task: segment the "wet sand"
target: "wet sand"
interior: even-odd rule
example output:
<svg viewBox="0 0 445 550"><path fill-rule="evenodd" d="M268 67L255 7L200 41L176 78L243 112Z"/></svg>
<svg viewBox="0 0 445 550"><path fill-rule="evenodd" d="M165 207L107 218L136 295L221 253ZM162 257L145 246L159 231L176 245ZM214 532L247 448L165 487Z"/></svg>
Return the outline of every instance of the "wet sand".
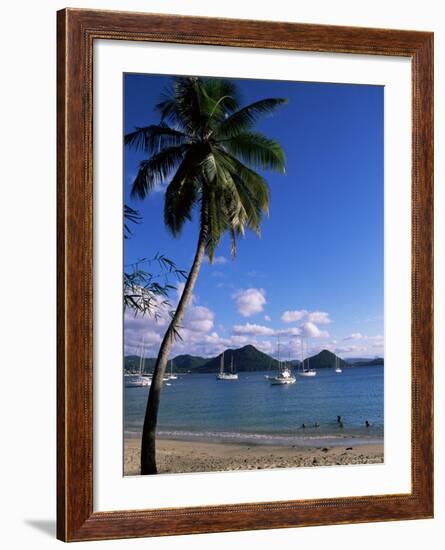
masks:
<svg viewBox="0 0 445 550"><path fill-rule="evenodd" d="M383 443L345 446L307 447L294 446L246 445L227 443L209 443L196 441L158 440L157 445L157 460L159 473L176 473L207 472L285 468L383 463ZM124 449L124 475L140 475L140 439L126 439Z"/></svg>

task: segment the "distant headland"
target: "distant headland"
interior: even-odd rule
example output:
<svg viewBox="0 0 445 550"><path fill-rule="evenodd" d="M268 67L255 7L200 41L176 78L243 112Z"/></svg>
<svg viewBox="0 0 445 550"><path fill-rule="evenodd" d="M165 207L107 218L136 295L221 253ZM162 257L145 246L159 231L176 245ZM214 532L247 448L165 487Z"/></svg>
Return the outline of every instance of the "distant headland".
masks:
<svg viewBox="0 0 445 550"><path fill-rule="evenodd" d="M235 367L238 372L266 371L278 368L278 360L262 352L252 345L247 345L237 349L228 349L224 351L226 357L229 361L233 357ZM367 358L358 358L344 360L331 351L324 349L317 354L305 359L305 365L308 360L310 367L316 369L335 368L337 358L341 368L349 368L384 365L384 358L365 359ZM217 356L209 358L184 354L173 358L175 373L215 373L219 371L221 354ZM129 355L124 358L124 368L126 372L135 372L139 369L140 357L136 355ZM149 373L153 371L156 359L146 357L144 363L144 372ZM288 362L294 367L298 367L301 363L296 358Z"/></svg>

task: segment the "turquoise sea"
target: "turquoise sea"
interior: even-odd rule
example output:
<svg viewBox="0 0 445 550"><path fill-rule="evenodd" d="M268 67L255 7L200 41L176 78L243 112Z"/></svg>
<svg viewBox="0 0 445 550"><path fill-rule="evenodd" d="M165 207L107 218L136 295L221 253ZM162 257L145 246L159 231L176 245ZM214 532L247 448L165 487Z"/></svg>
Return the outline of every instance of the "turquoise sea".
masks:
<svg viewBox="0 0 445 550"><path fill-rule="evenodd" d="M337 374L331 369L320 369L315 378L297 377L297 383L289 386L271 386L265 378L266 372L239 373L239 381L218 381L214 374L188 374L180 376L163 387L157 435L162 438L190 440L313 446L369 442L382 442L384 430L384 366L345 368L342 374ZM126 388L124 390L124 433L126 438L140 438L149 387ZM342 425L337 420L337 416L342 416ZM365 426L366 419L370 424L369 428Z"/></svg>

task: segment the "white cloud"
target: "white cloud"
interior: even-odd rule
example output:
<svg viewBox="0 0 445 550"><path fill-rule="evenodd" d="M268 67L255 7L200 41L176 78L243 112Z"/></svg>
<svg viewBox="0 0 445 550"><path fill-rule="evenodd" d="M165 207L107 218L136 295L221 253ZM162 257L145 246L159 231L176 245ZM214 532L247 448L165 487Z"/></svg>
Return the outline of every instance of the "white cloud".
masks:
<svg viewBox="0 0 445 550"><path fill-rule="evenodd" d="M367 349L365 346L361 346L352 344L352 345L343 346L339 346L335 347L335 353L340 354L338 353L345 354L352 354L356 355L361 353L365 353Z"/></svg>
<svg viewBox="0 0 445 550"><path fill-rule="evenodd" d="M264 318L264 319L266 322L270 322L271 321L271 317L269 315L265 315Z"/></svg>
<svg viewBox="0 0 445 550"><path fill-rule="evenodd" d="M363 335L360 333L353 333L343 338L344 341L353 340L359 340L363 338Z"/></svg>
<svg viewBox="0 0 445 550"><path fill-rule="evenodd" d="M307 320L310 322L320 324L327 324L331 323L331 320L328 313L327 312L319 311L312 311L314 312L309 312L307 316Z"/></svg>
<svg viewBox="0 0 445 550"><path fill-rule="evenodd" d="M292 322L296 322L302 320L308 314L308 310L288 310L283 313L281 317L281 321L289 323Z"/></svg>
<svg viewBox="0 0 445 550"><path fill-rule="evenodd" d="M275 335L292 336L300 336L302 335L302 331L301 327L289 327L291 328L277 330Z"/></svg>
<svg viewBox="0 0 445 550"><path fill-rule="evenodd" d="M172 303L168 307L159 297L154 298L158 302L157 317L143 316L136 316L130 311L125 312L125 354L139 353L142 339L145 343L147 356L156 356L161 342L171 318L170 311L176 307L176 303ZM186 310L186 314L179 332L183 340L176 340L173 349L174 353L192 352L198 342L209 343L209 334L213 331L215 313L205 306L195 305L196 299L193 295L191 302ZM176 302L179 298L184 288L184 283L179 283L176 292Z"/></svg>
<svg viewBox="0 0 445 550"><path fill-rule="evenodd" d="M327 347L336 353L340 354L344 357L368 357L383 356L384 352L384 339L382 335L370 336L357 332L344 337L341 342L334 340L330 341Z"/></svg>
<svg viewBox="0 0 445 550"><path fill-rule="evenodd" d="M168 310L162 306L158 309L159 313L158 319L148 316L139 316L135 317L133 313L127 310L124 317L125 329L125 354L135 354L140 353L142 342L144 342L146 356L155 355L161 342L163 336L167 327L168 317Z"/></svg>
<svg viewBox="0 0 445 550"><path fill-rule="evenodd" d="M190 330L194 332L203 333L210 332L213 328L215 315L211 310L203 306L196 306L189 308L185 316L184 328Z"/></svg>
<svg viewBox="0 0 445 550"><path fill-rule="evenodd" d="M233 325L233 334L239 335L260 336L280 336L297 337L304 336L302 337L320 338L329 336L328 332L320 330L314 323L307 322L297 327L291 327L284 329L275 329L261 325L247 323L243 325Z"/></svg>
<svg viewBox="0 0 445 550"><path fill-rule="evenodd" d="M274 335L275 331L271 328L255 324L246 323L245 325L235 325L233 328L233 333L239 335Z"/></svg>
<svg viewBox="0 0 445 550"><path fill-rule="evenodd" d="M299 327L301 331L301 335L304 337L317 338L325 337L329 337L329 333L326 331L322 331L312 322L308 321L303 324Z"/></svg>
<svg viewBox="0 0 445 550"><path fill-rule="evenodd" d="M248 317L261 312L263 309L266 302L265 291L262 289L250 288L245 290L241 290L234 294L233 297L235 300L238 312L244 317Z"/></svg>
<svg viewBox="0 0 445 550"><path fill-rule="evenodd" d="M210 262L210 260L207 255L206 257L205 255L204 260L205 262L212 265L223 265L227 263L228 261L226 257L222 256L216 256L214 257L212 262Z"/></svg>
<svg viewBox="0 0 445 550"><path fill-rule="evenodd" d="M287 310L282 314L281 319L284 322L290 323L299 321L304 319L309 322L320 324L329 324L331 321L328 312L318 311L309 312L308 310L303 309L301 310Z"/></svg>
<svg viewBox="0 0 445 550"><path fill-rule="evenodd" d="M229 347L240 347L246 345L250 341L247 335L237 334L235 334L228 340L230 343Z"/></svg>
<svg viewBox="0 0 445 550"><path fill-rule="evenodd" d="M266 340L261 340L263 341L256 341L254 345L258 349L264 353L270 354L274 352L275 348L275 344L270 341Z"/></svg>

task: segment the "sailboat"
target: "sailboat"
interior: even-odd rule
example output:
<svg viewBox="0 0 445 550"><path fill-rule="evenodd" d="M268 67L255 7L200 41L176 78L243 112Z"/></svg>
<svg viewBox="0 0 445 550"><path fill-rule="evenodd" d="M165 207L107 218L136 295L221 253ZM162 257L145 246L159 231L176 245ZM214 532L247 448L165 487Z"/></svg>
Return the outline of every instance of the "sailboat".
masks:
<svg viewBox="0 0 445 550"><path fill-rule="evenodd" d="M340 367L340 359L337 355L335 358L335 373L341 373L343 372L341 368Z"/></svg>
<svg viewBox="0 0 445 550"><path fill-rule="evenodd" d="M220 369L216 377L219 380L238 380L238 374L235 372L234 367L233 352L231 358L231 363L230 372L224 372L224 351L221 355L220 362Z"/></svg>
<svg viewBox="0 0 445 550"><path fill-rule="evenodd" d="M170 362L170 372L168 376L167 375L167 380L176 380L179 378L174 374L173 373L173 359L171 359Z"/></svg>
<svg viewBox="0 0 445 550"><path fill-rule="evenodd" d="M299 376L312 377L316 376L317 372L314 368L310 368L310 361L309 357L305 360L304 357L303 339L302 337L300 341L301 345L301 356L300 369L298 372ZM308 347L307 345L306 350L308 353ZM306 360L306 368L305 366L305 362Z"/></svg>
<svg viewBox="0 0 445 550"><path fill-rule="evenodd" d="M269 381L271 385L287 385L295 383L296 379L289 364L288 366L285 361L281 363L280 356L280 346L279 341L277 345L278 365L278 374L275 376L270 376Z"/></svg>
<svg viewBox="0 0 445 550"><path fill-rule="evenodd" d="M133 374L125 376L125 387L136 387L151 386L151 378L143 375L145 364L145 350L144 339L142 341L140 349L139 366L138 373L134 375Z"/></svg>

